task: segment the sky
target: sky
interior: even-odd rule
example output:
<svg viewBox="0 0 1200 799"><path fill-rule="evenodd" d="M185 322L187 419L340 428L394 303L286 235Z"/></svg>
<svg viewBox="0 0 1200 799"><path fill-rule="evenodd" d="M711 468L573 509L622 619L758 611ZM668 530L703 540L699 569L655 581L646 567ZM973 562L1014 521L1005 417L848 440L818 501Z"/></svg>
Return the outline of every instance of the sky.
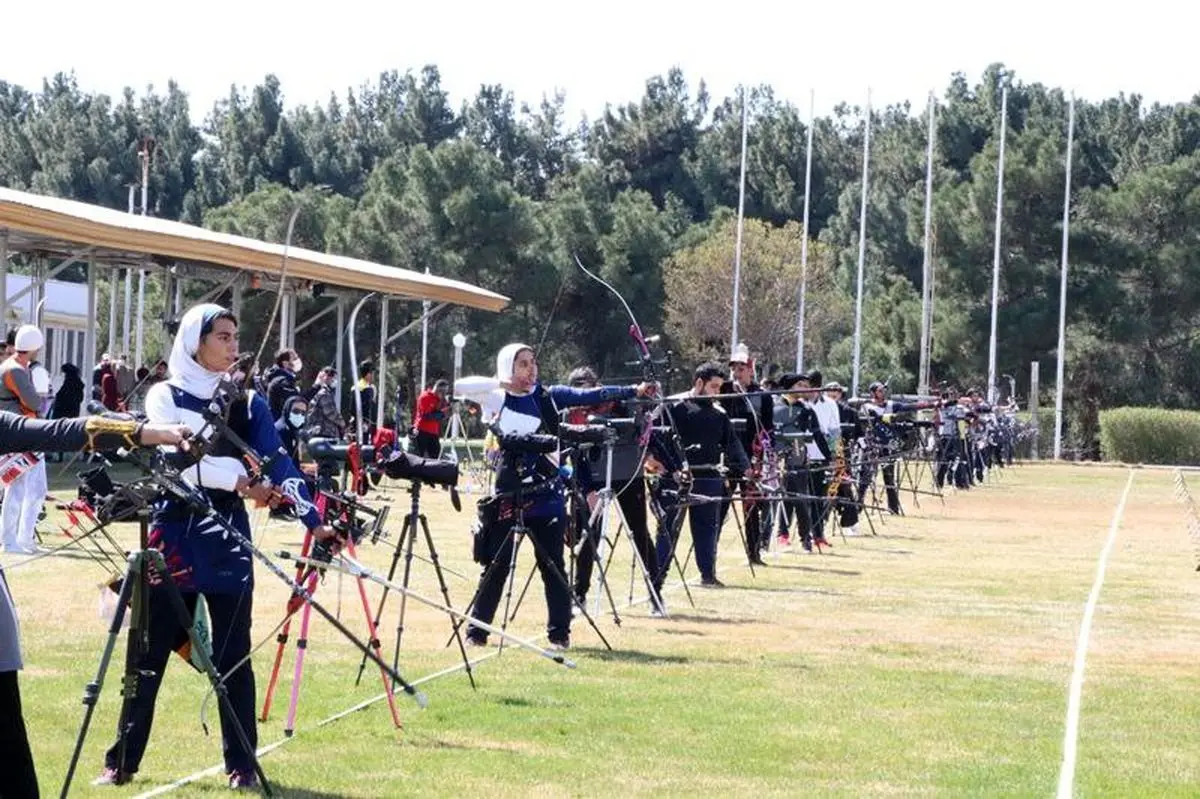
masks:
<svg viewBox="0 0 1200 799"><path fill-rule="evenodd" d="M1141 94L1148 102L1179 102L1200 93L1200 74L1192 58L1194 33L1200 26L1200 4L1143 0L1136 5L1024 0L985 4L933 0L796 3L745 0L712 4L709 11L697 11L699 3L655 0L572 3L520 0L444 4L343 0L334 3L210 0L172 12L171 6L68 1L54 3L52 19L39 3L12 3L3 12L5 35L0 43L0 79L36 90L54 72L74 72L82 89L117 95L128 85L140 93L149 83L162 90L173 77L189 95L196 122L234 85L250 88L271 72L280 78L286 104L317 103L373 80L381 71L437 65L456 109L485 83L499 83L531 105L558 89L566 91L569 119L598 116L606 105L639 99L648 78L678 65L693 88L703 79L715 101L734 93L738 84L771 84L779 98L792 101L806 114L811 91L819 115L841 102L862 106L870 89L875 106L905 101L921 106L930 90L941 94L955 71L965 72L972 86L989 63L1002 62L1023 82L1042 82L1093 100L1123 92ZM71 22L51 28L50 19Z"/></svg>

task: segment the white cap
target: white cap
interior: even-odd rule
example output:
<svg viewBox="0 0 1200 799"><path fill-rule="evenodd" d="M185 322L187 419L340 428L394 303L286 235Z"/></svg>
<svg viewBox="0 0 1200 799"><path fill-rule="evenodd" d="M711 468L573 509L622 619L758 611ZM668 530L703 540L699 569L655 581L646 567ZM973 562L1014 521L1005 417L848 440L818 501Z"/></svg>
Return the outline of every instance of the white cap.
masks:
<svg viewBox="0 0 1200 799"><path fill-rule="evenodd" d="M16 351L21 352L27 352L39 350L44 346L44 338L42 333L36 326L27 324L21 326L17 331L14 342Z"/></svg>
<svg viewBox="0 0 1200 799"><path fill-rule="evenodd" d="M750 361L750 352L748 346L744 343L739 343L733 350L729 359L729 364L748 364Z"/></svg>

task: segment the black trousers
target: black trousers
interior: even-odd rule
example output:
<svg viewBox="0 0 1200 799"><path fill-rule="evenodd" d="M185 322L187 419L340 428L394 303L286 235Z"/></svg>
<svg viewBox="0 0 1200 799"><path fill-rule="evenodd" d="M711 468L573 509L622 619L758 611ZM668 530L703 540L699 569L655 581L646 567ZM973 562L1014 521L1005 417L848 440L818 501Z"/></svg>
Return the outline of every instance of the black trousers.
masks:
<svg viewBox="0 0 1200 799"><path fill-rule="evenodd" d="M430 433L418 431L415 438L414 454L422 457L435 459L440 457L441 449L441 440L438 435Z"/></svg>
<svg viewBox="0 0 1200 799"><path fill-rule="evenodd" d="M17 671L0 672L0 776L0 799L38 799L39 793L36 772L23 717Z"/></svg>
<svg viewBox="0 0 1200 799"><path fill-rule="evenodd" d="M824 539L825 524L829 513L830 504L827 499L829 476L829 464L824 461L814 461L809 464L808 472L809 484L807 493L815 497L808 501L810 525L809 532L813 539Z"/></svg>
<svg viewBox="0 0 1200 799"><path fill-rule="evenodd" d="M883 479L889 511L894 514L901 514L901 507L898 488L896 483L895 468L895 461L890 459L879 467ZM859 489L860 502L866 503L871 490L871 474L869 468L864 475L865 479L860 480ZM880 457L889 457L885 455Z"/></svg>
<svg viewBox="0 0 1200 799"><path fill-rule="evenodd" d="M572 606L564 564L563 521L557 517L527 517L524 520L536 552L536 561L542 579L548 612L547 634L551 641L569 640ZM471 615L491 625L503 594L512 563L514 536L510 533L515 523L511 518L499 522L494 541L503 536L503 541L489 561L483 564L483 571ZM475 640L486 641L488 632L472 625L468 627L468 635Z"/></svg>
<svg viewBox="0 0 1200 799"><path fill-rule="evenodd" d="M635 479L622 491L615 496L636 548L651 579L658 573L656 548L649 534L645 482L641 477ZM575 580L574 591L579 598L584 598L589 590L599 541L600 528L598 524L582 541L575 565ZM579 530L584 532L588 513L583 508L585 518L581 519Z"/></svg>
<svg viewBox="0 0 1200 799"><path fill-rule="evenodd" d="M810 481L807 464L795 462L786 467L784 478L784 489L790 496L783 504L782 511L781 533L787 535L794 520L795 521L798 532L802 536L811 525L810 512L810 502L797 496L810 493Z"/></svg>
<svg viewBox="0 0 1200 799"><path fill-rule="evenodd" d="M212 628L213 661L224 679L231 705L247 735L252 750L246 752L238 739L225 703L219 703L223 750L226 772L252 770L254 750L257 746L255 679L249 660L231 671L250 651L251 638L252 594L205 594ZM163 586L150 590L149 645L137 664L140 675L137 692L126 727L127 733L124 763L119 763L119 742L106 751L105 766L130 773L137 772L146 748L154 716L156 697L165 668L174 650L186 634ZM185 591L181 597L193 618L199 594Z"/></svg>

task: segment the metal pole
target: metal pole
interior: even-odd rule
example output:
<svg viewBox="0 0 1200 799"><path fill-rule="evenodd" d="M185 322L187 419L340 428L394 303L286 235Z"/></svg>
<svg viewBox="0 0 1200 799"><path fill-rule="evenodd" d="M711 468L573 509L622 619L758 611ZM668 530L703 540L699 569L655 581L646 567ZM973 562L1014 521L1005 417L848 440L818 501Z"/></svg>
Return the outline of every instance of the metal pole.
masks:
<svg viewBox="0 0 1200 799"><path fill-rule="evenodd" d="M1030 394L1028 405L1031 415L1031 420L1034 430L1034 435L1031 442L1031 458L1035 460L1040 459L1039 446L1041 430L1040 425L1040 365L1038 361L1031 361Z"/></svg>
<svg viewBox="0 0 1200 799"><path fill-rule="evenodd" d="M418 388L418 393L424 390L427 384L428 331L430 300L425 300L422 304L423 311L422 322L421 367L420 378L420 385ZM430 269L426 266L425 274L430 274Z"/></svg>
<svg viewBox="0 0 1200 799"><path fill-rule="evenodd" d="M386 393L385 382L387 364L386 355L386 349L388 334L388 299L385 295L381 300L380 346L379 359L377 370L376 391L377 400L376 427L383 427L385 418Z"/></svg>
<svg viewBox="0 0 1200 799"><path fill-rule="evenodd" d="M8 312L9 306L7 288L7 280L9 263L8 254L8 247L9 235L8 230L0 231L0 333L6 333L8 324ZM94 313L92 317L94 321Z"/></svg>
<svg viewBox="0 0 1200 799"><path fill-rule="evenodd" d="M342 410L342 390L344 375L343 369L345 344L344 339L346 330L345 315L345 301L343 296L337 296L337 335L335 361L334 365L337 373L335 393L339 414Z"/></svg>
<svg viewBox="0 0 1200 799"><path fill-rule="evenodd" d="M928 131L924 229L922 293L922 316L919 361L918 394L928 395L930 378L929 371L932 313L932 264L931 241L932 217L933 166L935 134L936 102L932 91L928 99Z"/></svg>
<svg viewBox="0 0 1200 799"><path fill-rule="evenodd" d="M87 369L87 396L90 397L92 388L90 380L97 361L96 355L97 325L97 274L94 256L89 254L87 267L88 285L87 295L88 313L88 324L85 336L85 361L80 364L81 369Z"/></svg>
<svg viewBox="0 0 1200 799"><path fill-rule="evenodd" d="M748 128L748 109L745 86L741 89L742 113L742 126L738 212L736 234L732 310L731 353L736 347L739 340L740 273L741 269L741 257L744 221L745 182L746 176Z"/></svg>
<svg viewBox="0 0 1200 799"><path fill-rule="evenodd" d="M144 269L138 269L137 316L135 338L135 369L145 365L143 358L144 354L144 323L145 301L145 284L146 274Z"/></svg>
<svg viewBox="0 0 1200 799"><path fill-rule="evenodd" d="M799 300L797 330L796 373L803 373L807 278L810 196L814 129L815 125L815 90L810 90L810 119L807 136L802 230L801 255L801 276Z"/></svg>
<svg viewBox="0 0 1200 799"><path fill-rule="evenodd" d="M368 300L376 295L373 291L360 299L352 311L349 322L349 342L352 377L352 390L355 406L355 435L354 440L361 446L363 442L362 393L357 389L360 378L355 339L356 322L359 311Z"/></svg>
<svg viewBox="0 0 1200 799"><path fill-rule="evenodd" d="M854 331L853 346L852 396L858 396L861 361L861 336L866 239L866 222L868 191L870 135L871 127L871 92L868 87L864 131L862 187L860 209L860 220Z"/></svg>
<svg viewBox="0 0 1200 799"><path fill-rule="evenodd" d="M1062 227L1062 241L1058 341L1057 350L1054 442L1054 460L1060 460L1062 455L1063 400L1064 394L1066 306L1067 300L1069 228L1071 191L1073 138L1075 115L1075 101L1073 93L1069 101L1067 145L1065 161L1065 182Z"/></svg>
<svg viewBox="0 0 1200 799"><path fill-rule="evenodd" d="M995 402L996 392L997 332L998 303L1001 251L1001 240L1003 209L1003 192L1008 88L1006 84L1002 89L1000 120L1000 133L994 237L993 272L991 302L991 316L987 395L989 403Z"/></svg>
<svg viewBox="0 0 1200 799"><path fill-rule="evenodd" d="M109 314L108 347L109 353L115 356L116 352L117 302L119 286L119 269L114 267L110 269Z"/></svg>
<svg viewBox="0 0 1200 799"><path fill-rule="evenodd" d="M124 307L122 345L121 350L122 354L128 356L131 331L131 311L133 306L132 301L132 288L133 278L132 269L125 268L124 295ZM132 366L136 370L137 364Z"/></svg>

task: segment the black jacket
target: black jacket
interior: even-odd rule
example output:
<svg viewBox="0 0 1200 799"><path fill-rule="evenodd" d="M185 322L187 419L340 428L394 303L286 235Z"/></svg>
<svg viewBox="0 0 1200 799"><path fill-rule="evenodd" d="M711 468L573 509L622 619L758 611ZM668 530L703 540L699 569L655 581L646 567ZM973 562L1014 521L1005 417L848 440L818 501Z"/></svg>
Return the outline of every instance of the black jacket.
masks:
<svg viewBox="0 0 1200 799"><path fill-rule="evenodd" d="M724 455L724 463L734 477L742 476L750 466L746 451L734 430L728 414L712 400L694 397L687 397L670 406L670 418L685 450L687 460L693 474L698 477L713 477L724 476L715 467L721 463Z"/></svg>

